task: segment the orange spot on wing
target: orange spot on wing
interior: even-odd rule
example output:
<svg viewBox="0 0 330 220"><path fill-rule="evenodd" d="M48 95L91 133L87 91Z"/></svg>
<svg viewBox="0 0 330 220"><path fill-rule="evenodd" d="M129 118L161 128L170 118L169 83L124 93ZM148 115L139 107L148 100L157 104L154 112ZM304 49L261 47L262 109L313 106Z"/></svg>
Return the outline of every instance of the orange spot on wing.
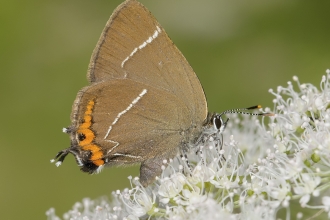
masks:
<svg viewBox="0 0 330 220"><path fill-rule="evenodd" d="M90 100L88 103L86 108L87 108L84 114L84 121L79 127L77 131L77 133L80 133L84 135L85 137L85 139L79 142L79 145L83 147L84 146L93 143L91 142L95 139L95 135L94 133L90 128L92 124L92 116L93 108L95 103L94 100Z"/></svg>
<svg viewBox="0 0 330 220"><path fill-rule="evenodd" d="M100 166L104 164L104 161L100 159L101 160L96 160L92 162L95 164L95 165Z"/></svg>
<svg viewBox="0 0 330 220"><path fill-rule="evenodd" d="M95 139L95 135L93 131L89 129L80 129L76 132L79 133L80 133L84 135L85 137L85 139L79 142L80 147L81 146L83 146L93 143L91 142Z"/></svg>
<svg viewBox="0 0 330 220"><path fill-rule="evenodd" d="M98 152L93 153L91 158L89 158L93 161L101 159L103 156L103 152L102 151L98 151Z"/></svg>
<svg viewBox="0 0 330 220"><path fill-rule="evenodd" d="M84 123L82 123L79 127L80 129L89 128L91 127L92 123L91 119L92 121L92 116L90 115L85 115L84 118Z"/></svg>
<svg viewBox="0 0 330 220"><path fill-rule="evenodd" d="M85 139L79 142L79 146L81 146L83 150L87 151L91 151L92 154L90 159L96 166L100 166L104 164L104 160L102 160L103 154L101 147L97 145L93 144L93 142L95 138L95 133L91 130L92 122L92 118L93 108L95 103L92 99L91 101L89 101L85 112L83 118L84 118L84 122L80 125L77 131L78 135L80 133L84 135Z"/></svg>
<svg viewBox="0 0 330 220"><path fill-rule="evenodd" d="M90 145L85 146L84 145L83 150L90 150L93 154L99 151L100 151L100 147L96 145L92 144Z"/></svg>

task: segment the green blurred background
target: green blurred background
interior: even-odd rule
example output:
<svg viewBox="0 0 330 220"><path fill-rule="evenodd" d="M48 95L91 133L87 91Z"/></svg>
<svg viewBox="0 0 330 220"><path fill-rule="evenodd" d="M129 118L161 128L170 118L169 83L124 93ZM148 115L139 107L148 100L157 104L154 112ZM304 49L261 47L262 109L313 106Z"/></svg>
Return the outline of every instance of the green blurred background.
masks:
<svg viewBox="0 0 330 220"><path fill-rule="evenodd" d="M59 150L69 147L69 137L61 132L62 127L68 126L72 103L78 90L87 84L86 75L89 59L104 26L115 7L122 2L117 0L97 1L76 0L68 1L63 0L49 1L40 0L28 1L15 1L2 1L0 11L1 21L0 47L1 59L0 91L1 101L1 161L2 173L0 183L0 219L46 219L45 211L54 206L59 217L75 203L85 197L95 198L105 195L109 195L111 191L129 186L128 175L138 176L138 168L112 168L104 170L101 174L90 176L80 171L71 155L60 168L49 162ZM284 85L296 74L302 82L308 82L318 85L322 76L330 65L330 22L329 15L330 1L292 1L280 0L274 1L180 0L141 0L159 21L195 70L205 90L210 110L219 112L229 108L242 107L258 104L271 107L273 97L268 93L268 89Z"/></svg>

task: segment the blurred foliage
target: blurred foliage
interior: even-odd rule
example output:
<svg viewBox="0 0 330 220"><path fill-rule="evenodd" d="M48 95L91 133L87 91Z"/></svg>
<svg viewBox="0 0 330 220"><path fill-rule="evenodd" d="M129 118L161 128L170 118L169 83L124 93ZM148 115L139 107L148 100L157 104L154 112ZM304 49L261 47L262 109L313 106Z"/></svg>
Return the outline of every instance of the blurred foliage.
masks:
<svg viewBox="0 0 330 220"><path fill-rule="evenodd" d="M91 176L79 171L71 155L59 169L49 162L58 151L69 146L69 138L61 132L61 128L70 125L69 117L72 103L78 90L87 84L85 76L91 53L107 20L114 9L122 1L90 1L80 0L66 1L62 0L52 1L8 1L3 1L0 9L1 23L0 46L1 59L0 94L2 102L1 113L1 145L3 170L0 185L0 219L44 219L46 210L54 206L60 216L75 203L85 197L97 198L102 195L110 195L111 191L129 186L128 175L138 176L138 168L113 168L105 170L100 174ZM245 107L257 104L272 107L272 97L267 90L285 84L296 74L302 82L308 82L318 85L326 69L330 67L330 46L329 41L330 25L328 12L330 1L268 1L244 1L208 0L204 1L144 0L143 2L160 22L193 67L201 81L207 96L210 110L219 112L229 108Z"/></svg>

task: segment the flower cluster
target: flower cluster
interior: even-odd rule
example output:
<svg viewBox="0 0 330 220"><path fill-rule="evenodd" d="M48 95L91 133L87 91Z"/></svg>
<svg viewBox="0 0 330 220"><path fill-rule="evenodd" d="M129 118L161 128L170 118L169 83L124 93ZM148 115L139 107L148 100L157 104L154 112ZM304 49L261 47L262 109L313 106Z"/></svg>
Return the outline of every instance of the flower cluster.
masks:
<svg viewBox="0 0 330 220"><path fill-rule="evenodd" d="M219 134L216 129L210 128L204 131L203 138L192 149L188 155L182 158L178 157L164 163L162 175L151 185L145 188L139 183L138 178L130 178L131 188L113 192L111 198L111 202L105 199L92 200L86 199L75 204L72 210L64 214L64 219L125 219L129 220L140 219L276 219L280 210L284 210L284 218L289 219L292 211L291 205L297 201L302 210L296 213L296 219L304 218L303 210L316 210L314 217L320 214L330 217L330 196L325 195L330 186L330 69L323 78L319 89L310 84L300 84L298 77L293 77L294 85L289 81L287 87L278 87L276 91L270 90L274 97L274 116L251 119L251 116L231 116L224 134ZM58 219L53 208L47 212L48 219L54 220ZM263 112L271 112L267 107Z"/></svg>

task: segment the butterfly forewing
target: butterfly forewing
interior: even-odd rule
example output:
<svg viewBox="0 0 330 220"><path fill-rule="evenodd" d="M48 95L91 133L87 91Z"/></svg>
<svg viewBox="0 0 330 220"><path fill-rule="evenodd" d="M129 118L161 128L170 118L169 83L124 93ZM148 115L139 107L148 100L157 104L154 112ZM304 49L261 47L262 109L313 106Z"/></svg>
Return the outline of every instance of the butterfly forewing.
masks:
<svg viewBox="0 0 330 220"><path fill-rule="evenodd" d="M207 112L207 106L205 96L201 85L196 75L191 67L182 54L173 43L167 35L165 31L150 12L141 4L134 0L130 0L122 4L113 14L107 23L92 56L89 68L88 78L91 82L107 80L115 78L129 78L142 83L171 92L180 98L191 111L191 116L194 124L197 120L198 123L206 118Z"/></svg>

